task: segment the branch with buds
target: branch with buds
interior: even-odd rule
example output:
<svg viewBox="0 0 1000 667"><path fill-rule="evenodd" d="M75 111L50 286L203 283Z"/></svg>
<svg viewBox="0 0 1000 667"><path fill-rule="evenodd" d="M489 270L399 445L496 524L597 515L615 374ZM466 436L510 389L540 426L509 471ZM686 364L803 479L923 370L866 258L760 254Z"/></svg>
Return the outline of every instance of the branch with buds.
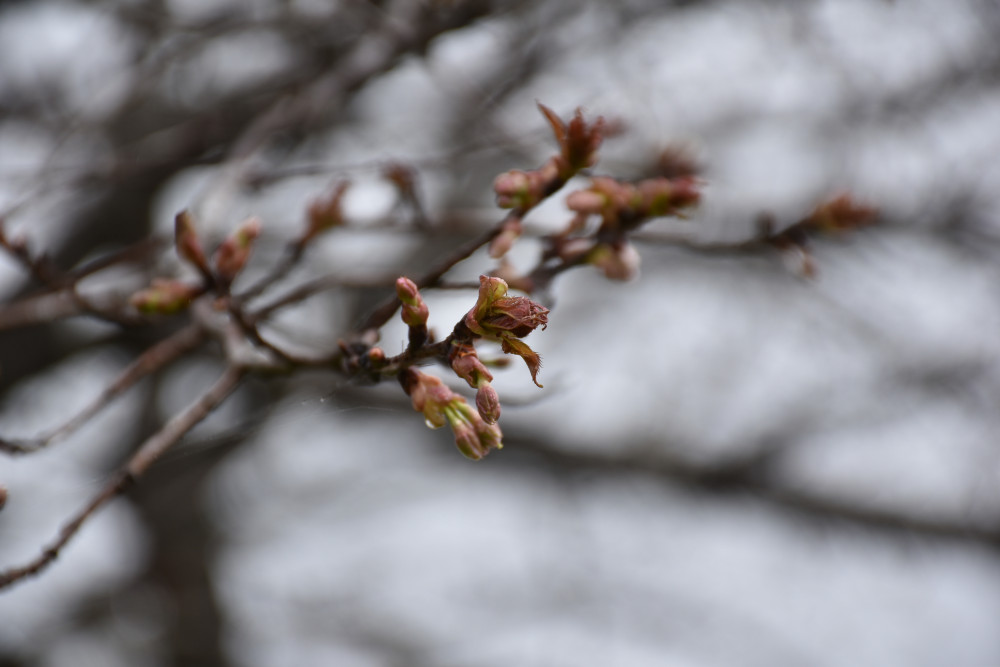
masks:
<svg viewBox="0 0 1000 667"><path fill-rule="evenodd" d="M167 318L187 319L132 362L104 392L64 423L34 439L0 439L0 451L13 455L26 455L60 442L142 379L162 371L184 355L213 340L222 351L223 370L219 379L145 441L97 494L73 516L49 546L27 564L0 572L0 589L45 569L93 514L132 483L197 424L233 394L247 375L290 374L306 368L321 368L349 379L374 383L394 378L430 428L450 427L459 452L476 461L502 446L501 403L489 365L480 358L477 344L486 341L498 344L505 355L521 357L538 388L541 358L525 340L533 331L546 328L551 311L536 300L558 276L571 269L592 266L612 281L635 278L640 264L633 237L650 219L685 215L701 201L701 182L691 161L676 152L664 157L657 176L631 181L591 173L609 127L601 117L589 121L578 108L567 122L545 106L538 105L559 148L538 169L503 172L493 183L497 206L509 212L478 237L454 249L418 277L389 276L373 284L353 283L341 276L320 277L276 296L271 291L299 265L316 240L324 235L346 233L353 227L343 207L350 183L342 179L305 207L303 232L285 245L284 255L248 287L240 283L267 226L256 218L245 219L209 253L194 213L182 211L175 218L173 246L178 257L196 273L194 279L170 275L150 275L146 286L116 304L110 295L100 307L76 294L77 281L112 265L146 264L156 245L148 242L73 271L62 271L20 239L9 239L0 220L0 244L48 291L0 308L0 324L31 322L54 312L60 317L85 314L121 325L150 327ZM333 353L301 356L264 337L258 327L279 312L329 288L381 287L387 295L354 330L346 332ZM428 326L427 290L448 288L444 275L482 248L500 265L481 271L475 300L444 339L437 342ZM845 232L869 223L874 213L844 195L822 205L798 223L778 233L768 228L743 247L798 249L805 255L806 240L812 235ZM535 266L517 271L505 257L526 231L525 219L545 200L558 193L578 175L590 175L590 184L566 195L567 222L561 231L543 238ZM429 234L428 220L417 193L414 171L394 162L381 171L414 215L413 227ZM378 344L383 328L398 312L408 331L404 352L389 357ZM435 362L476 393L472 404L438 377L419 368ZM42 310L43 299L56 299L60 310ZM0 510L7 494L0 485Z"/></svg>

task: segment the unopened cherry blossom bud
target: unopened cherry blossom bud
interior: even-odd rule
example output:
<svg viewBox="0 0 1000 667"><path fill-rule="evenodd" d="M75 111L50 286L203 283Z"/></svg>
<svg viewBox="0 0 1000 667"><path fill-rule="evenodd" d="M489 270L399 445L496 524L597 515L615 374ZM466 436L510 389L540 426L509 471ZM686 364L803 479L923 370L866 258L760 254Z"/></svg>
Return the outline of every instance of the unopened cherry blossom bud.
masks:
<svg viewBox="0 0 1000 667"><path fill-rule="evenodd" d="M195 229L193 216L189 211L185 210L177 214L175 221L175 244L178 255L196 267L204 275L209 275L209 270L205 254Z"/></svg>
<svg viewBox="0 0 1000 667"><path fill-rule="evenodd" d="M401 315L402 320L409 328L409 345L411 349L419 348L427 341L428 335L427 323L429 312L427 305L423 300L415 283L408 278L400 277L396 283L396 293L402 304Z"/></svg>
<svg viewBox="0 0 1000 667"><path fill-rule="evenodd" d="M334 185L328 195L319 197L312 201L307 210L307 228L300 242L304 245L323 232L341 226L345 223L342 207L343 198L350 185L350 181L340 181Z"/></svg>
<svg viewBox="0 0 1000 667"><path fill-rule="evenodd" d="M494 190L496 194L496 204L502 208L525 208L531 198L530 193L532 181L527 172L520 170L512 170L498 175L494 182Z"/></svg>
<svg viewBox="0 0 1000 667"><path fill-rule="evenodd" d="M397 296L403 305L416 306L422 302L422 298L419 292L419 289L415 282L408 278L404 277L399 277L395 284Z"/></svg>
<svg viewBox="0 0 1000 667"><path fill-rule="evenodd" d="M475 423L475 428L479 437L480 443L487 453L493 449L503 449L502 438L502 432L497 424L490 424L481 420Z"/></svg>
<svg viewBox="0 0 1000 667"><path fill-rule="evenodd" d="M492 450L502 448L502 435L498 427L494 424L487 424L463 399L459 398L447 406L444 412L454 433L457 446L463 455L474 460L480 460Z"/></svg>
<svg viewBox="0 0 1000 667"><path fill-rule="evenodd" d="M219 247L216 252L215 257L216 274L220 281L227 285L232 282L245 266L251 253L253 243L260 233L261 223L257 218L250 218L239 225Z"/></svg>
<svg viewBox="0 0 1000 667"><path fill-rule="evenodd" d="M476 406L479 414L487 424L495 424L500 417L501 411L500 399L495 389L489 381L482 383L477 390L476 399Z"/></svg>
<svg viewBox="0 0 1000 667"><path fill-rule="evenodd" d="M447 420L444 414L444 408L456 395L443 384L439 378L413 369L408 369L400 374L399 380L404 390L410 397L415 410L422 413L428 426L432 428L439 428L445 425Z"/></svg>
<svg viewBox="0 0 1000 667"><path fill-rule="evenodd" d="M204 289L199 286L172 280L155 279L151 286L132 295L129 303L140 312L151 314L173 314L187 307L193 299L204 293Z"/></svg>
<svg viewBox="0 0 1000 667"><path fill-rule="evenodd" d="M459 377L465 380L473 388L478 388L485 382L491 382L494 378L479 358L473 345L466 343L453 343L449 356L451 367Z"/></svg>
<svg viewBox="0 0 1000 667"><path fill-rule="evenodd" d="M607 204L608 200L606 196L598 192L590 190L580 190L570 193L566 198L566 206L571 210L580 213L590 215L599 215Z"/></svg>
<svg viewBox="0 0 1000 667"><path fill-rule="evenodd" d="M2 485L0 485L0 510L4 509L8 496L8 492L6 488Z"/></svg>
<svg viewBox="0 0 1000 667"><path fill-rule="evenodd" d="M476 410L472 409L464 399L447 388L440 379L409 367L400 373L399 380L402 387L410 396L415 410L422 412L429 427L436 428L448 423L452 429L457 447L468 458L479 460L493 449L502 448L502 434L496 424L487 424Z"/></svg>
<svg viewBox="0 0 1000 667"><path fill-rule="evenodd" d="M818 206L803 223L815 230L825 232L841 232L863 226L872 223L878 213L875 209L855 203L849 194L844 193Z"/></svg>

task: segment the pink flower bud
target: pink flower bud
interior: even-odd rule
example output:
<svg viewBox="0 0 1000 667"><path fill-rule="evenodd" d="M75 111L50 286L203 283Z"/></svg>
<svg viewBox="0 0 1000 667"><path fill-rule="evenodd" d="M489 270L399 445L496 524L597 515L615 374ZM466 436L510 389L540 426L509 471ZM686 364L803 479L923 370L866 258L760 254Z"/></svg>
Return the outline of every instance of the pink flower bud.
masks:
<svg viewBox="0 0 1000 667"><path fill-rule="evenodd" d="M399 277L395 285L398 299L405 305L416 306L421 300L419 290L415 282L405 277Z"/></svg>
<svg viewBox="0 0 1000 667"><path fill-rule="evenodd" d="M467 457L476 460L481 459L493 449L502 448L502 434L496 424L487 424L477 411L472 409L462 397L450 391L439 379L409 367L400 374L400 383L411 398L415 409L424 414L427 425L433 428L437 428L447 423L451 426L457 447Z"/></svg>
<svg viewBox="0 0 1000 667"><path fill-rule="evenodd" d="M512 170L498 175L494 182L494 190L496 194L496 204L502 208L523 208L530 199L531 181L527 172L520 170Z"/></svg>
<svg viewBox="0 0 1000 667"><path fill-rule="evenodd" d="M566 206L571 210L580 213L590 215L600 215L608 202L607 196L591 190L578 190L569 194L566 199Z"/></svg>
<svg viewBox="0 0 1000 667"><path fill-rule="evenodd" d="M429 314L428 308L423 300L415 283L406 277L400 277L396 282L396 293L402 304L401 318L406 325L412 329L417 328L423 328L423 333L417 337L421 339L417 345L421 344L426 337L426 325Z"/></svg>
<svg viewBox="0 0 1000 667"><path fill-rule="evenodd" d="M185 210L177 214L175 221L175 246L179 256L190 263L205 275L209 273L206 257L203 249L194 227L194 218L189 211Z"/></svg>
<svg viewBox="0 0 1000 667"><path fill-rule="evenodd" d="M491 382L493 377L479 358L473 345L464 343L453 343L449 356L451 367L459 377L465 380L473 388L478 388L485 382Z"/></svg>
<svg viewBox="0 0 1000 667"><path fill-rule="evenodd" d="M410 368L407 373L402 375L400 380L406 392L410 395L413 406L416 411L423 413L428 427L439 428L447 422L443 409L456 395L447 388L439 378L420 372Z"/></svg>
<svg viewBox="0 0 1000 667"><path fill-rule="evenodd" d="M495 424L500 417L501 411L500 399L494 387L488 381L482 383L477 390L476 399L476 405L479 414L487 424Z"/></svg>
<svg viewBox="0 0 1000 667"><path fill-rule="evenodd" d="M260 234L261 224L257 218L250 218L239 225L234 231L218 248L215 255L216 274L221 282L225 284L231 283L244 267L248 261L254 241Z"/></svg>
<svg viewBox="0 0 1000 667"><path fill-rule="evenodd" d="M319 197L312 201L307 210L307 227L301 241L302 245L307 243L323 232L343 225L345 221L343 216L342 205L343 198L350 185L350 181L340 181L333 186L329 194L325 197Z"/></svg>
<svg viewBox="0 0 1000 667"><path fill-rule="evenodd" d="M446 408L445 413L454 433L457 446L463 455L474 460L480 460L492 450L502 448L502 435L497 425L484 422L477 412L472 410L464 400L460 398Z"/></svg>

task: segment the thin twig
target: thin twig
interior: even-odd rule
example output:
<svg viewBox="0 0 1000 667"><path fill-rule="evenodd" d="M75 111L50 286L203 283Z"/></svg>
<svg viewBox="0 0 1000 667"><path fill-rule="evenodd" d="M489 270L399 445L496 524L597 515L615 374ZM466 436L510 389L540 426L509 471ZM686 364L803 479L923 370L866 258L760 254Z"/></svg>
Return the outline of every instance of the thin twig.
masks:
<svg viewBox="0 0 1000 667"><path fill-rule="evenodd" d="M0 573L0 590L17 582L38 574L59 557L63 549L90 518L109 501L121 493L147 470L149 466L222 403L238 386L243 375L243 369L236 366L228 366L222 376L197 400L170 420L159 430L147 439L125 465L117 471L107 483L60 531L55 540L34 559L22 566L14 567Z"/></svg>
<svg viewBox="0 0 1000 667"><path fill-rule="evenodd" d="M18 440L0 439L0 450L14 455L33 453L69 436L122 394L143 378L157 371L197 346L204 340L205 332L199 325L189 325L151 347L125 368L113 382L82 410L57 427L40 437L29 440Z"/></svg>

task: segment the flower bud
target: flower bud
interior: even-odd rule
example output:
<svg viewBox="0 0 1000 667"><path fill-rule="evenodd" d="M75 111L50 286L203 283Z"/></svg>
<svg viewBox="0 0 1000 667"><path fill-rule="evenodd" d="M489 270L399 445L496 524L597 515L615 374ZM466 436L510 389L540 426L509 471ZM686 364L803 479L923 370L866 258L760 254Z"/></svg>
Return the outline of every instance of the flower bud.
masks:
<svg viewBox="0 0 1000 667"><path fill-rule="evenodd" d="M404 373L400 375L400 381L405 391L410 395L413 406L416 411L423 413L427 425L432 428L439 428L447 422L443 409L456 395L443 384L439 378L410 368Z"/></svg>
<svg viewBox="0 0 1000 667"><path fill-rule="evenodd" d="M502 435L498 427L494 424L487 424L461 397L447 406L444 411L455 436L456 445L464 456L474 460L480 460L492 450L502 448Z"/></svg>
<svg viewBox="0 0 1000 667"><path fill-rule="evenodd" d="M409 345L411 349L419 348L427 341L428 333L426 324L429 316L429 311L419 292L416 284L408 278L400 277L396 283L397 296L402 303L401 316L402 321L409 327Z"/></svg>
<svg viewBox="0 0 1000 667"><path fill-rule="evenodd" d="M179 256L197 268L204 275L209 275L209 270L205 254L195 229L193 216L189 211L185 210L177 214L175 221L175 246Z"/></svg>
<svg viewBox="0 0 1000 667"><path fill-rule="evenodd" d="M411 398L415 410L422 412L429 427L438 428L447 423L451 426L457 447L468 458L478 460L484 457L490 450L502 448L502 435L497 425L486 423L477 411L472 409L464 399L448 389L439 378L421 372L409 367L400 374L400 383Z"/></svg>
<svg viewBox="0 0 1000 667"><path fill-rule="evenodd" d="M173 314L187 307L193 299L204 293L204 289L199 286L172 280L155 279L151 286L132 295L130 299L130 304L141 312L149 314Z"/></svg>
<svg viewBox="0 0 1000 667"><path fill-rule="evenodd" d="M526 336L540 325L544 329L547 324L547 315L549 310L525 297L506 297L508 286L506 282L496 277L481 276L479 296L476 305L465 317L465 324L476 334L490 338L497 339L510 335L520 338Z"/></svg>
<svg viewBox="0 0 1000 667"><path fill-rule="evenodd" d="M4 509L8 496L8 492L6 488L2 485L0 485L0 510Z"/></svg>
<svg viewBox="0 0 1000 667"><path fill-rule="evenodd" d="M257 218L250 218L239 225L219 247L214 257L217 276L221 282L228 285L241 272L249 258L254 241L260 235L261 223Z"/></svg>
<svg viewBox="0 0 1000 667"><path fill-rule="evenodd" d="M525 208L530 200L531 180L527 172L520 170L512 170L498 175L494 182L494 190L496 194L496 204L502 208Z"/></svg>
<svg viewBox="0 0 1000 667"><path fill-rule="evenodd" d="M479 358L474 347L467 343L453 343L449 355L451 367L459 377L465 380L473 388L478 388L485 382L491 382L494 378Z"/></svg>
<svg viewBox="0 0 1000 667"><path fill-rule="evenodd" d="M487 424L495 424L499 419L501 411L500 399L494 387L488 381L482 383L477 390L476 399L476 406L479 414Z"/></svg>
<svg viewBox="0 0 1000 667"><path fill-rule="evenodd" d="M343 225L345 221L342 208L343 198L350 185L350 181L340 181L333 186L330 193L325 197L318 197L312 201L307 210L307 228L300 242L304 245L323 232Z"/></svg>
<svg viewBox="0 0 1000 667"><path fill-rule="evenodd" d="M476 305L466 315L463 322L472 333L501 342L503 352L520 355L528 366L533 382L537 383L537 373L541 364L541 359L528 345L519 340L530 333L539 326L546 327L548 310L539 304L524 297L505 297L508 287L507 282L495 277L481 276L479 296Z"/></svg>
<svg viewBox="0 0 1000 667"><path fill-rule="evenodd" d="M878 213L875 209L855 203L849 194L844 193L818 206L802 224L821 232L841 232L857 228L871 223Z"/></svg>

